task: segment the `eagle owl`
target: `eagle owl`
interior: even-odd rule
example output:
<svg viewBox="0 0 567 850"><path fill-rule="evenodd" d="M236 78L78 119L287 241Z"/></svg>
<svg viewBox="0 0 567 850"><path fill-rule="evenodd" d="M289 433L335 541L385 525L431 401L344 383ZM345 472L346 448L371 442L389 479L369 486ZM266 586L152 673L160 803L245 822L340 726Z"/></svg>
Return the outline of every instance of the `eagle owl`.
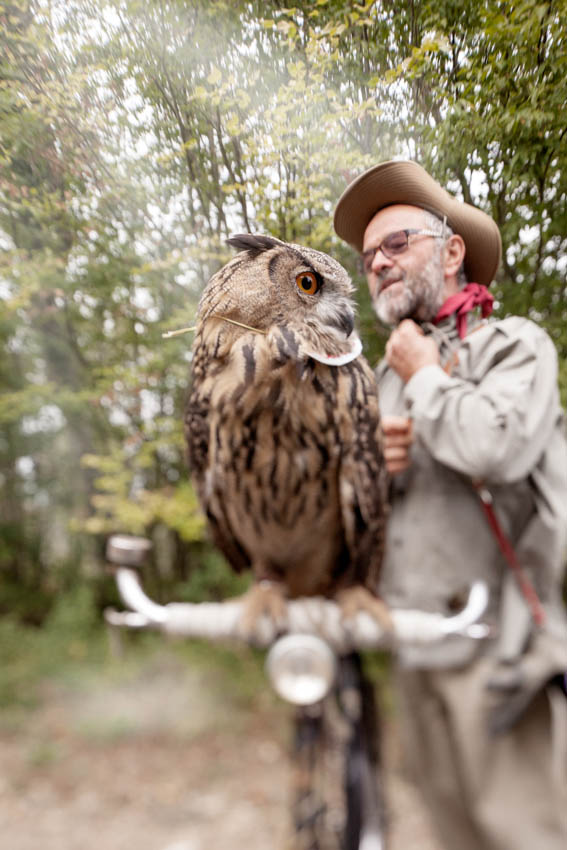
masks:
<svg viewBox="0 0 567 850"><path fill-rule="evenodd" d="M377 392L374 375L361 353L360 339L354 331L353 286L345 269L330 257L315 250L264 236L245 234L227 240L241 252L211 278L200 299L193 351L191 388L184 420L189 462L199 498L206 513L213 540L235 570L251 567L256 581L247 595L241 627L250 634L260 613L265 611L284 627L285 597L323 595L341 598L346 609L363 607L386 620L385 608L376 595L383 548L386 507L386 470L383 462Z"/></svg>

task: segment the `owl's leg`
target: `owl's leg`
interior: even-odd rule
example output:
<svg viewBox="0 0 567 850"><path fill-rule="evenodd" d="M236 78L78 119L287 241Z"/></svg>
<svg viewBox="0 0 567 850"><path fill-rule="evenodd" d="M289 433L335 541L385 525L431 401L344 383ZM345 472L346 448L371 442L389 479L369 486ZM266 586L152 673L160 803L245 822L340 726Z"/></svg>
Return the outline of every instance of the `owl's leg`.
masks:
<svg viewBox="0 0 567 850"><path fill-rule="evenodd" d="M386 604L376 595L362 585L356 585L338 591L335 598L341 610L343 620L353 619L360 611L364 611L380 624L385 631L389 632L393 632L393 622Z"/></svg>
<svg viewBox="0 0 567 850"><path fill-rule="evenodd" d="M258 633L261 621L265 616L270 620L270 624L278 634L286 630L287 626L286 588L284 583L269 579L260 579L242 596L242 610L238 628L240 633L246 640L253 642Z"/></svg>

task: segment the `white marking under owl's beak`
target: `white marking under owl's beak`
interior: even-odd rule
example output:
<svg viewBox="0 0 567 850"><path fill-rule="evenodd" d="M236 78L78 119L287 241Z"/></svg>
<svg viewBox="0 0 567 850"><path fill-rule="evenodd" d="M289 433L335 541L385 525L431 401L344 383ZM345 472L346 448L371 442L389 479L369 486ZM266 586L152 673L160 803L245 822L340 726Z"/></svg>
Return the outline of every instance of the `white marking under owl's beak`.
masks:
<svg viewBox="0 0 567 850"><path fill-rule="evenodd" d="M356 359L362 353L362 343L357 334L351 340L351 349L345 353L338 355L328 355L318 352L306 351L307 355L317 361L326 365L339 366L349 363Z"/></svg>

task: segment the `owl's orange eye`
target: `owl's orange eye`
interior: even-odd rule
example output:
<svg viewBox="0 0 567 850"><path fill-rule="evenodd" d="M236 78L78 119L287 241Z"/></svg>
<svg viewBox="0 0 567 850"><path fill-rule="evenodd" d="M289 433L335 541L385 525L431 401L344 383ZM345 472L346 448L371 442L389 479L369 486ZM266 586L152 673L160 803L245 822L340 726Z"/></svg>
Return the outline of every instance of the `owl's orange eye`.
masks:
<svg viewBox="0 0 567 850"><path fill-rule="evenodd" d="M297 276L295 280L297 286L300 291L313 296L319 289L319 282L316 275L311 272L303 272Z"/></svg>

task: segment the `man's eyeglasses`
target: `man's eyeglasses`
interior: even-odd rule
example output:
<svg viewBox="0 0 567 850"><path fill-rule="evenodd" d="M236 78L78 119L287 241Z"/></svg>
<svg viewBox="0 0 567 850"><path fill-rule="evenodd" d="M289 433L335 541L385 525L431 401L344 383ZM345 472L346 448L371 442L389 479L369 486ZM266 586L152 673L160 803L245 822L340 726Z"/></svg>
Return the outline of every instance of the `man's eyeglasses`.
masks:
<svg viewBox="0 0 567 850"><path fill-rule="evenodd" d="M387 258L391 259L405 252L409 248L409 235L425 235L437 238L445 238L444 233L426 229L411 229L411 228L394 232L386 236L379 245L362 253L360 259L360 271L368 274L371 270L372 264L375 256L380 250Z"/></svg>

